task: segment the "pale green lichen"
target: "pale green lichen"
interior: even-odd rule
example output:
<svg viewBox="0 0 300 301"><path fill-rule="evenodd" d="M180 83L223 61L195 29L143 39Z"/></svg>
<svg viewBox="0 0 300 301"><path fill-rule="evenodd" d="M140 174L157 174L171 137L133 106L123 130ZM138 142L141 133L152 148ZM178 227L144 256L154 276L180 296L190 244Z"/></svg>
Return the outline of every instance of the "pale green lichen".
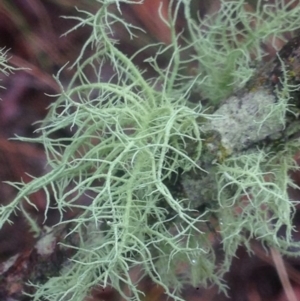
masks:
<svg viewBox="0 0 300 301"><path fill-rule="evenodd" d="M8 50L4 48L0 48L0 73L5 74L3 75L7 76L11 73L16 70L18 70L19 69L14 67L8 63L9 59L7 54L8 52ZM0 86L0 88L5 88L2 86Z"/></svg>
<svg viewBox="0 0 300 301"><path fill-rule="evenodd" d="M220 1L220 9L199 22L197 19L190 17L196 13L190 11L189 6L191 0L184 0L185 6L185 14L190 35L193 42L193 46L196 53L194 57L196 62L199 62L199 67L204 81L201 85L201 91L204 96L209 98L212 102L217 102L224 99L236 89L243 87L246 82L250 79L254 72L253 63L260 62L266 53L261 43L271 43L278 38L282 38L283 33L299 29L298 17L298 7L291 8L296 4L294 0L288 1L280 0L268 5L264 0L256 0L256 9L251 9L247 8L247 2L243 1ZM253 56L257 57L253 62Z"/></svg>
<svg viewBox="0 0 300 301"><path fill-rule="evenodd" d="M134 1L99 1L100 7L96 14L85 13L78 26L91 26L92 32L75 64L76 72L68 87L61 86L62 91L39 130L40 138L28 140L43 143L51 172L24 185L15 184L21 191L10 205L1 207L1 225L8 220L11 213L21 206L23 200L30 202L29 195L40 189L45 191L47 206L45 218L51 202L51 193L55 198L55 207L62 215L66 209L80 209L83 213L70 220L82 239L76 254L62 270L60 276L50 278L45 284L33 284L38 288L32 300L67 301L82 301L94 285L113 286L127 299L139 300L142 293L130 276L130 269L137 266L154 282L162 286L167 294L177 300L182 300L180 292L185 284L199 285L218 284L221 289L225 288L222 277L239 245L244 244L249 247L248 241L255 236L289 254L288 244L293 246L291 218L294 208L287 194L287 187L294 185L288 177L288 170L296 167L292 158L294 148L287 145L277 154L263 149L253 149L244 153L234 153L214 167L216 199L210 200L215 204L200 213L189 199L174 195L166 184L174 174L194 172L204 174L209 172L201 164L203 146L202 123L219 122L224 116L209 115L205 107L191 105L188 100L192 89L199 90L214 103L225 97L247 81L252 73L250 54L255 52L259 59L264 55L260 45L271 35L275 36L296 29L300 21L300 7L289 11L289 4L279 1L254 12L245 10L244 1L223 1L219 12L202 20L191 18L190 0L172 1L168 22L173 42L168 46L161 45L155 56L146 60L158 74L155 79L147 79L133 61L118 49L114 40L114 24L119 23L131 33L135 29L110 10L110 5L124 3L136 5ZM223 240L225 261L217 270L215 253L207 232L203 231L210 213L216 214L220 221L220 234ZM180 4L188 24L181 37L189 43L182 47L174 28ZM115 72L112 78L105 82L101 79L103 62L109 62ZM157 59L168 50L173 54L163 70L158 67ZM67 127L73 136L67 138L53 138L52 134ZM258 119L252 134L256 135L269 120ZM199 67L198 76L190 75L187 71L191 63ZM286 226L285 237L277 237L278 231L282 225ZM35 232L40 232L39 226L26 214ZM84 53L91 46L95 54L85 59ZM126 296L123 292L123 285L129 286L132 296ZM187 268L183 274L177 275L179 265ZM87 205L81 202L82 195L90 200ZM236 40L237 35L243 36L243 40ZM260 26L253 26L254 18ZM238 151L238 140L233 148ZM93 70L93 76L84 72ZM186 58L188 52L195 54ZM282 128L282 119L278 124Z"/></svg>
<svg viewBox="0 0 300 301"><path fill-rule="evenodd" d="M226 159L219 167L218 176L218 199L220 207L218 214L222 222L220 232L223 238L224 249L226 254L234 254L239 244L244 240L244 243L254 237L268 243L266 244L278 248L284 253L290 253L288 249L299 244L293 242L292 236L293 228L291 221L294 211L293 201L289 199L288 192L288 187L298 188L287 175L289 171L299 169L292 157L299 147L299 143L296 145L287 145L280 151L273 153L263 149L259 149Z"/></svg>

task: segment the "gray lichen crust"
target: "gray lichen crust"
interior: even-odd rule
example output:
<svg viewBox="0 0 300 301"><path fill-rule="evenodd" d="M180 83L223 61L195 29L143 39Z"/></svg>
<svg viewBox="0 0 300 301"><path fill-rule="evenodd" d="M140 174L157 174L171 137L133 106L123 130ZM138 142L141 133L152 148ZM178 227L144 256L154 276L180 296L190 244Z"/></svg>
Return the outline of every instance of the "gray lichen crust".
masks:
<svg viewBox="0 0 300 301"><path fill-rule="evenodd" d="M262 141L269 137L281 136L281 133L284 128L284 124L281 123L282 112L274 110L276 99L275 95L267 90L262 88L255 91L251 91L247 92L242 95L229 97L214 114L221 117L212 119L207 124L202 127L203 132L206 133L213 131L218 133L223 151L225 150L227 155L246 149L250 146ZM211 141L206 144L209 149L214 152L220 148L219 141Z"/></svg>

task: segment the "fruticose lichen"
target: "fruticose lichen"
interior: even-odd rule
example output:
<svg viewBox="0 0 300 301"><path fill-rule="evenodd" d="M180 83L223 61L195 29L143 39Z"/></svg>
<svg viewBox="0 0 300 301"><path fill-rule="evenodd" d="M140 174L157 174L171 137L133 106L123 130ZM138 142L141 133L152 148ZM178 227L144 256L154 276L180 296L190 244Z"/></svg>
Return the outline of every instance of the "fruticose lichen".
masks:
<svg viewBox="0 0 300 301"><path fill-rule="evenodd" d="M141 300L138 284L130 276L130 268L139 267L153 282L162 286L167 294L177 300L183 300L180 293L185 284L200 285L216 284L225 291L222 279L238 246L244 244L249 247L248 241L254 237L289 254L289 245L293 245L291 216L295 207L287 195L287 186L293 186L287 171L297 167L292 157L298 146L296 142L285 144L275 153L272 147L265 148L257 143L263 141L270 132L283 130L286 106L279 112L275 109L278 104L274 96L257 89L238 101L236 95L228 99L229 94L243 86L253 74L251 55L255 54L259 62L264 54L261 43L298 28L300 20L300 8L289 9L293 2L277 1L271 6L257 0L257 11L247 10L243 1L222 1L218 12L201 20L191 14L191 0L170 1L169 19L164 21L168 24L173 42L169 45L154 45L159 48L155 56L146 60L158 75L150 79L133 63L133 59L120 51L114 36L115 25L124 26L134 39L137 30L121 18L122 4L139 5L136 1L99 0L99 10L94 14L86 12L77 26L91 26L92 33L83 47L81 54L73 66L77 70L68 87L61 86L61 95L51 107L48 116L41 125L38 139L20 139L38 142L44 145L51 172L25 185L13 184L21 190L11 204L1 207L0 225L6 222L13 211L22 208L22 202L30 202L30 195L40 189L45 190L47 209L57 209L61 214L60 225L67 222L74 225L72 231L79 234L81 241L76 254L62 269L60 276L53 277L43 284L33 284L38 288L32 300L60 301L65 300L82 301L94 285L113 286L128 300ZM205 225L212 213L219 219L219 232L224 248L224 262L216 264L216 256ZM200 200L195 206L196 196L189 200L189 188L202 185L206 175L212 176L208 181L213 192L210 200ZM227 98L229 102L210 115L208 108L190 103L189 98L193 91L197 91L210 100L209 107ZM182 193L175 194L168 185L176 175L185 179L189 177L194 181L192 186L185 182ZM206 155L207 151L214 142L207 134L207 128L220 134L221 153ZM176 33L175 25L179 9L183 12L186 24L182 33ZM103 80L103 65L107 61L116 74L108 80ZM62 220L66 209L80 210L80 214L67 221ZM167 51L173 53L164 67L159 67L157 60ZM71 137L57 139L53 134L64 128L70 129ZM233 122L235 118L241 118L238 111L240 102L248 108L239 122ZM39 235L39 225L24 211L33 230ZM285 237L278 237L277 233L282 226L286 226ZM85 59L85 51L91 47L94 54ZM188 74L191 64L197 68L197 74ZM131 296L122 292L125 285L130 288ZM181 265L187 270L179 276L177 272ZM81 196L90 200L86 203L81 202ZM55 197L55 205L51 201L51 196ZM110 10L113 5L118 10ZM199 209L205 203L205 208Z"/></svg>
<svg viewBox="0 0 300 301"><path fill-rule="evenodd" d="M7 76L14 71L18 69L19 68L14 68L13 66L8 63L9 59L7 55L8 50L4 48L0 48L0 75L1 73L6 76ZM0 88L5 88L2 86L0 86Z"/></svg>

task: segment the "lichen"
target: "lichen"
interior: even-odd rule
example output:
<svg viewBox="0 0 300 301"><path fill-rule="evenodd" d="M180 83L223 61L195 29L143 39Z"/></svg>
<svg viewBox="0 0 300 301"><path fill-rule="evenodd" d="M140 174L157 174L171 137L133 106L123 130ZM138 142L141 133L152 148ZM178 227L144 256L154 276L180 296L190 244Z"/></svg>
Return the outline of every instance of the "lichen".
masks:
<svg viewBox="0 0 300 301"><path fill-rule="evenodd" d="M3 74L6 76L7 76L20 68L13 67L10 63L9 65L9 58L7 55L8 50L4 48L0 48L0 75L1 73ZM0 88L4 88L6 87L0 86Z"/></svg>
<svg viewBox="0 0 300 301"><path fill-rule="evenodd" d="M120 51L114 38L114 25L118 23L126 28L133 38L133 27L110 9L114 3L121 13L120 3L137 6L135 1L99 0L100 8L95 14L84 12L76 27L91 26L92 32L73 67L77 69L67 88L60 84L61 94L49 111L38 132L41 136L36 139L18 139L43 143L51 172L26 184L14 184L20 192L11 204L1 207L0 225L7 221L12 212L22 208L22 201L30 202L29 195L42 188L45 192L47 204L46 219L53 193L56 203L50 207L61 212L60 224L64 224L63 215L66 209L79 209L83 212L69 220L75 225L71 232L78 232L82 242L75 248L78 252L61 271L60 276L50 278L46 283L34 284L37 288L32 300L60 301L65 300L82 301L94 285L113 286L127 299L139 301L141 292L130 276L130 269L137 266L154 282L163 287L166 293L175 300L183 300L180 293L184 284L203 285L213 283L226 290L222 279L238 246L256 237L288 253L287 245L293 244L291 218L295 206L287 196L287 187L294 185L288 177L288 169L297 168L292 158L296 148L286 144L276 155L270 149L256 148L243 152L244 148L263 140L271 132L276 132L284 127L286 104L282 98L257 90L242 98L243 115L236 116L239 99L227 96L245 84L253 72L250 54L254 52L260 60L264 54L261 45L271 34L275 37L298 28L300 19L300 8L289 9L291 3L284 5L281 0L272 5L264 5L262 10L250 11L245 9L243 1L222 1L218 12L201 20L191 17L190 0L170 1L169 19L165 20L171 31L172 41L171 45L161 45L155 57L148 58L146 63L158 73L155 79L147 79L131 58ZM215 214L219 219L225 254L223 265L216 266L216 255L205 228L209 214ZM191 193L200 177L208 173L213 176L209 180L213 194L211 201L215 204L198 211L197 194ZM209 107L227 98L227 103L214 114L209 114L207 108L189 103L190 92L199 90L210 100ZM205 142L207 126L212 131L219 132L221 154L212 159L205 150L215 141ZM168 185L174 175L187 180L192 173L191 182L186 182L184 194L174 194ZM186 25L183 33L176 33L175 25L179 9L183 9ZM116 73L107 81L102 80L103 62L108 62ZM165 51L171 51L172 55L162 70L156 62ZM73 135L68 138L53 138L52 134L67 127ZM278 238L277 233L282 225L286 226L286 238ZM33 229L38 233L40 227L24 212ZM199 68L196 75L188 72L191 62ZM178 266L187 266L187 272L177 276ZM95 53L84 60L84 53L91 47ZM126 296L122 289L125 284L131 289L131 296ZM85 71L87 67L94 72L92 81ZM82 195L90 200L89 204L79 203ZM234 117L239 119L232 128ZM253 26L254 19L260 26ZM87 228L92 229L86 236Z"/></svg>

